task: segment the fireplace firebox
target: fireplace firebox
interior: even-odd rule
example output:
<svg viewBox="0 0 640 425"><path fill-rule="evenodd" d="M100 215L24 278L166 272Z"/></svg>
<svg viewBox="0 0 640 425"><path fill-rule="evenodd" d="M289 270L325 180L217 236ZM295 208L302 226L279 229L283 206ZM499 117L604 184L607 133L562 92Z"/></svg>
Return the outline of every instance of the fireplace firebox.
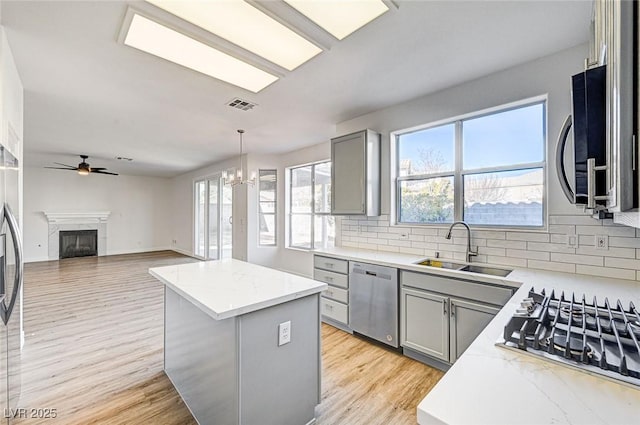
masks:
<svg viewBox="0 0 640 425"><path fill-rule="evenodd" d="M97 256L98 252L97 243L97 230L72 230L68 231L59 231L59 259L78 257L93 256Z"/></svg>

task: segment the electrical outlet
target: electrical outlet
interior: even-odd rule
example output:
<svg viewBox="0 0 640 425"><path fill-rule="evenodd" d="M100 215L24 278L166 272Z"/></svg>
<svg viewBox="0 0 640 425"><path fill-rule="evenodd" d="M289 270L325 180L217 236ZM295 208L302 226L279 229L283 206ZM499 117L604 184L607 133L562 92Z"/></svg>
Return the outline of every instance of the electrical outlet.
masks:
<svg viewBox="0 0 640 425"><path fill-rule="evenodd" d="M596 235L595 238L595 245L596 249L603 250L608 250L609 246L608 245L608 235Z"/></svg>
<svg viewBox="0 0 640 425"><path fill-rule="evenodd" d="M399 239L404 240L408 240L409 238L409 232L404 232L399 234Z"/></svg>
<svg viewBox="0 0 640 425"><path fill-rule="evenodd" d="M572 235L568 234L567 237L567 247L574 248L576 248L578 245L578 236L576 235Z"/></svg>
<svg viewBox="0 0 640 425"><path fill-rule="evenodd" d="M278 345L279 346L285 345L291 341L291 321L280 323L278 328L279 332Z"/></svg>

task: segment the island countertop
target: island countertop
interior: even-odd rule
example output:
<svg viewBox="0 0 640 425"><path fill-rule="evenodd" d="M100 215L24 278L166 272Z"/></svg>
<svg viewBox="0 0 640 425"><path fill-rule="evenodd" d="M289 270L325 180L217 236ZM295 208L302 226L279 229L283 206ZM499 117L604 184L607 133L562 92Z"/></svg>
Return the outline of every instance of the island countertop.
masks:
<svg viewBox="0 0 640 425"><path fill-rule="evenodd" d="M255 311L320 292L326 289L327 285L321 282L269 268L233 259L219 260L153 268L149 269L149 273L216 320L226 319Z"/></svg>

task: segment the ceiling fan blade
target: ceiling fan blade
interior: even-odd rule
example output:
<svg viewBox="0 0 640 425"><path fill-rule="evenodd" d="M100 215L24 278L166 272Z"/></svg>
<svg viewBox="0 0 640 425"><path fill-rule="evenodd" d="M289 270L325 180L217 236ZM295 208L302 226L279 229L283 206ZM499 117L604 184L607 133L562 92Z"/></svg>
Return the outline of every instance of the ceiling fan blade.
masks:
<svg viewBox="0 0 640 425"><path fill-rule="evenodd" d="M99 171L101 170L96 171L95 169L91 169L91 173L102 174L113 175L117 175L119 174L105 171Z"/></svg>
<svg viewBox="0 0 640 425"><path fill-rule="evenodd" d="M74 166L69 165L56 162L53 163L59 165L60 165L72 168L77 168Z"/></svg>
<svg viewBox="0 0 640 425"><path fill-rule="evenodd" d="M91 170L100 171L106 170L106 168L104 167L91 167L90 166Z"/></svg>
<svg viewBox="0 0 640 425"><path fill-rule="evenodd" d="M68 170L73 171L77 171L77 169L75 168L69 168L53 167L45 167L43 168L51 169Z"/></svg>

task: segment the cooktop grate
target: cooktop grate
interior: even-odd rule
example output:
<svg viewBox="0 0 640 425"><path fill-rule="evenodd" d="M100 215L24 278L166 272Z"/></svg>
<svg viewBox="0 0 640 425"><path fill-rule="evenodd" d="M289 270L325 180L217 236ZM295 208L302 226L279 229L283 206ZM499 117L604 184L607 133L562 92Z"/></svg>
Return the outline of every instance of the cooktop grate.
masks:
<svg viewBox="0 0 640 425"><path fill-rule="evenodd" d="M548 297L543 289L539 294L532 288L504 329L504 339L497 344L521 350L590 372L595 373L640 387L640 314L632 301L626 309L618 299L613 307L606 297L602 306L595 297L588 303L584 295L577 299L573 293L568 299L563 291L558 299L553 291Z"/></svg>

